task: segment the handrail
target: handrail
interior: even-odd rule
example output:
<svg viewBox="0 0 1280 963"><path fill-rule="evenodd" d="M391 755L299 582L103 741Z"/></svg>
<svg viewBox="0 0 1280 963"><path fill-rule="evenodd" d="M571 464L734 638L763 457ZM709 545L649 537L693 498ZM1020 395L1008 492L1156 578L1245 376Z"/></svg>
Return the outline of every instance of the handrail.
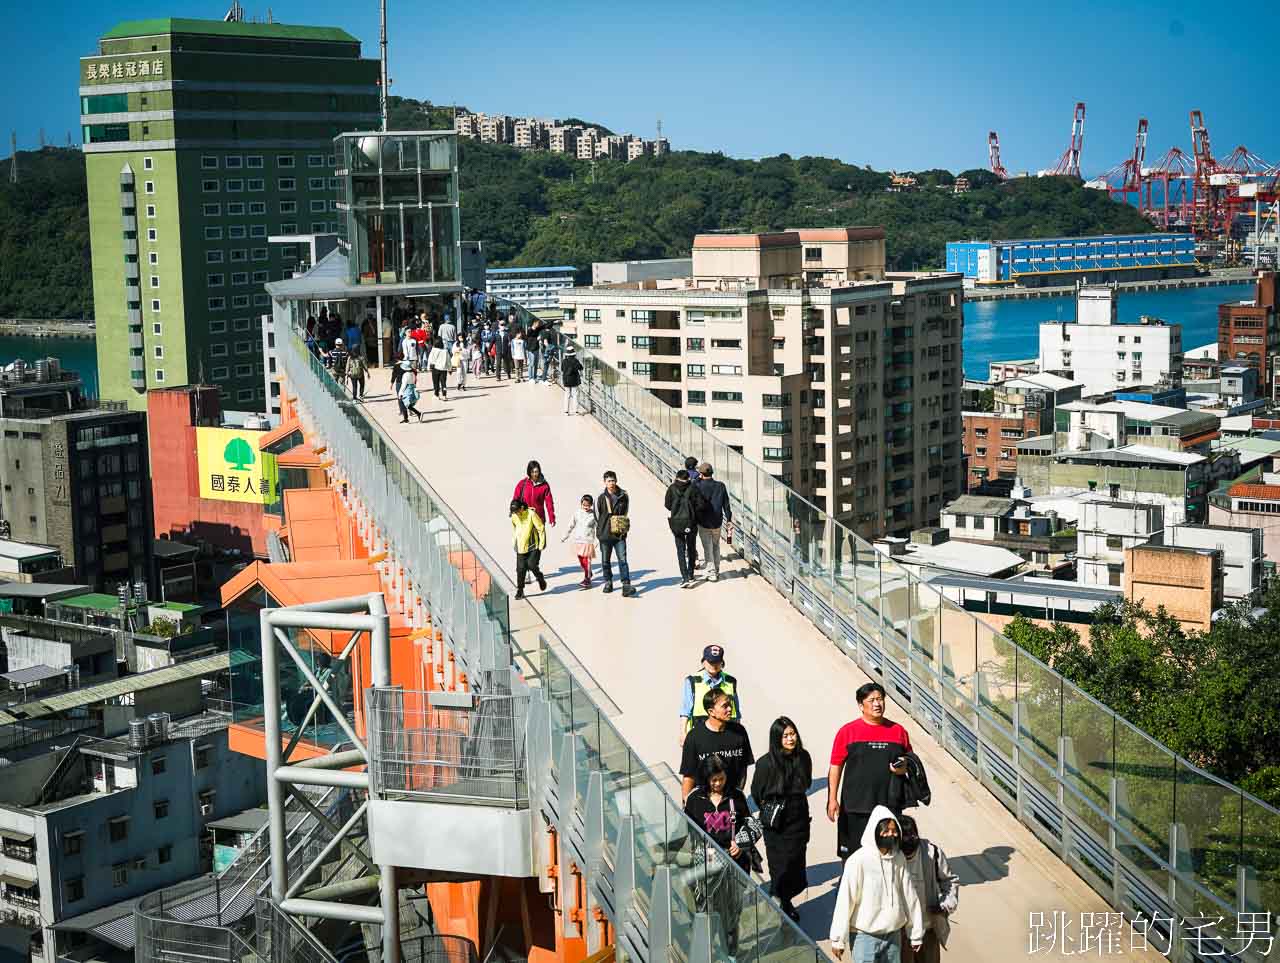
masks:
<svg viewBox="0 0 1280 963"><path fill-rule="evenodd" d="M1185 917L1188 904L1211 905L1228 914L1263 911L1280 896L1280 810L1181 758L948 598L944 591L918 578L853 532L592 352L578 345L585 369L579 404L665 483L690 454L713 463L734 500L735 542L774 587L873 677L878 677L966 768L1117 908Z"/></svg>
<svg viewBox="0 0 1280 963"><path fill-rule="evenodd" d="M456 658L491 657L475 668L502 669L512 665L510 602L514 587L503 567L497 564L376 422L357 406L305 344L295 317L278 342L283 371L310 425L326 446L334 464L335 484L348 500L362 530L369 523L375 548L394 546L396 561L432 613L434 626L443 629ZM619 714L616 707L532 604L520 610L533 615L533 630L542 633L540 650L549 650L571 674L575 684L606 717ZM741 896L756 908L757 927L785 935L785 944L816 961L823 958L820 950L757 885L748 880ZM644 900L629 889L623 902L606 901L616 929L645 911ZM677 917L706 916L705 898L678 888ZM653 784L672 809L672 823L683 826L687 837L698 839L700 832L662 786ZM470 603L481 573L490 586L503 589L501 596L480 609ZM497 650L475 652L474 641L496 630L495 636L505 644L505 661L499 663ZM592 886L613 888L612 877L595 865L587 869ZM694 933L667 930L666 944L691 947ZM531 791L534 779L547 780L528 762ZM667 958L665 945L642 958ZM464 582L458 575L463 569L472 572L472 582ZM442 549L437 542L442 533L449 539ZM760 957L740 954L743 963ZM706 948L709 953L711 937L704 933ZM541 667L534 666L533 677L541 676ZM584 801L574 797L575 811Z"/></svg>

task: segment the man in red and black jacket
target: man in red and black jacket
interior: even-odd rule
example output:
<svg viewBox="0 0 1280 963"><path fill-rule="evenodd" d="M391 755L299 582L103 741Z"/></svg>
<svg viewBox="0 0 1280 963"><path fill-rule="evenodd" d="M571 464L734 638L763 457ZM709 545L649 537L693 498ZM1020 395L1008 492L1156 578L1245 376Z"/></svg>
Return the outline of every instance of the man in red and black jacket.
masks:
<svg viewBox="0 0 1280 963"><path fill-rule="evenodd" d="M837 857L842 860L858 848L871 812L878 806L892 807L892 799L901 799L901 793L891 793L892 780L905 778L907 767L898 761L911 750L909 736L902 726L884 717L885 691L879 683L869 682L857 689L856 697L861 709L861 717L842 726L834 740L829 768L827 814L829 819L837 823L838 835Z"/></svg>

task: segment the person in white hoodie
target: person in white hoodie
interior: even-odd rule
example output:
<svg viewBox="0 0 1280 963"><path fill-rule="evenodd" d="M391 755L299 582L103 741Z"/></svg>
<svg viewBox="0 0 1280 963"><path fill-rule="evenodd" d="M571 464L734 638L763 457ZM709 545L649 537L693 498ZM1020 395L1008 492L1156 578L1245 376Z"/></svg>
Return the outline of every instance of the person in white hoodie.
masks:
<svg viewBox="0 0 1280 963"><path fill-rule="evenodd" d="M920 950L925 932L922 907L905 860L899 849L900 827L895 815L886 806L876 806L864 830L860 848L847 858L839 887L830 930L831 949L837 959L842 959L851 929L855 934L852 945L852 963L901 963L901 931L906 927L908 940L914 952Z"/></svg>

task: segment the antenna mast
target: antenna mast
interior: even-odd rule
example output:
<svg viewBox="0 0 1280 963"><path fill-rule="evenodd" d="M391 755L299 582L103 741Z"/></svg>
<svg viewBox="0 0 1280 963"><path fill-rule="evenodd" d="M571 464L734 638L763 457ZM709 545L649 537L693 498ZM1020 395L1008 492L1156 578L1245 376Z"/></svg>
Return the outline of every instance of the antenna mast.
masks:
<svg viewBox="0 0 1280 963"><path fill-rule="evenodd" d="M10 182L15 184L19 181L18 170L18 162L16 140L16 129L11 132L11 159Z"/></svg>
<svg viewBox="0 0 1280 963"><path fill-rule="evenodd" d="M381 20L380 27L380 59L381 63L380 90L380 107L382 127L383 132L388 129L388 54L387 31L387 11L386 0L381 0L380 5Z"/></svg>

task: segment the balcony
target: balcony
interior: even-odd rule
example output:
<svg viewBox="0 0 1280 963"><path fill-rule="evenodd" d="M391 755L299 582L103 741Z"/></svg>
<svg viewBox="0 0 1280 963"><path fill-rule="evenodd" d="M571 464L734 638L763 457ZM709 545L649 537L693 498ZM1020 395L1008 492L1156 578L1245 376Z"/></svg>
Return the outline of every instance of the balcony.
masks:
<svg viewBox="0 0 1280 963"><path fill-rule="evenodd" d="M7 858L35 865L36 859L36 849L33 840L21 841L5 837L2 849L3 855Z"/></svg>
<svg viewBox="0 0 1280 963"><path fill-rule="evenodd" d="M19 885L12 882L6 882L5 889L5 898L11 905L38 910L40 906L40 895L38 886L34 884L28 888L23 888Z"/></svg>

